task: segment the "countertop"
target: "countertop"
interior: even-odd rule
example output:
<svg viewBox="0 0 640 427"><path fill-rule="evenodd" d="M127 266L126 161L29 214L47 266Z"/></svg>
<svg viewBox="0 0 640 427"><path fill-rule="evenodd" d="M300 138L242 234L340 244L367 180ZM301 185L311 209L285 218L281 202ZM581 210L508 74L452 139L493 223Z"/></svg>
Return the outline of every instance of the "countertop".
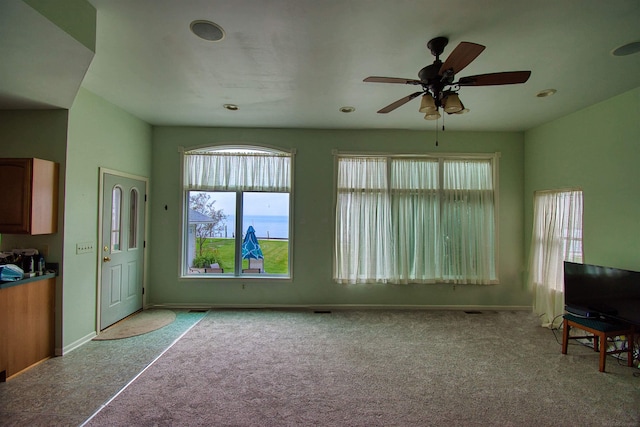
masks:
<svg viewBox="0 0 640 427"><path fill-rule="evenodd" d="M5 282L0 280L0 289L3 289L28 283L37 281L56 277L56 274L53 272L49 272L42 275L38 276L31 277L16 281L10 281Z"/></svg>

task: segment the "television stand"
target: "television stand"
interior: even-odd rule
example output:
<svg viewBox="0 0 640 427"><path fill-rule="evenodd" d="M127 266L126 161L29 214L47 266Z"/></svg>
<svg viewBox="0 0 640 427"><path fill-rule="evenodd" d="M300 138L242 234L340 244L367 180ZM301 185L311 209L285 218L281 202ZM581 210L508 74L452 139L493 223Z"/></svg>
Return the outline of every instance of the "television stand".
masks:
<svg viewBox="0 0 640 427"><path fill-rule="evenodd" d="M612 354L627 353L627 365L632 368L633 364L634 326L626 323L603 320L599 319L578 317L571 314L563 314L563 329L562 354L567 354L569 339L592 339L594 351L600 352L599 365L599 371L604 373L605 369L606 356ZM625 335L628 344L626 349L614 350L607 351L607 338ZM575 328L583 330L593 335L587 336L578 336L570 337L570 328Z"/></svg>

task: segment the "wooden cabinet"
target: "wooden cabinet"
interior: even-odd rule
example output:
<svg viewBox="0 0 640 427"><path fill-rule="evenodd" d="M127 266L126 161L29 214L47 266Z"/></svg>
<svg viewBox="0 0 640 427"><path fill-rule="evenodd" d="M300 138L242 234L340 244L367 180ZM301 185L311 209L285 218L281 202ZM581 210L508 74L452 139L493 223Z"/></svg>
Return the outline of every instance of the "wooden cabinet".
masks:
<svg viewBox="0 0 640 427"><path fill-rule="evenodd" d="M0 183L2 183L2 202L0 206L0 233L13 234L51 234L57 232L58 186L59 164L50 161L34 158L6 158L0 160Z"/></svg>
<svg viewBox="0 0 640 427"><path fill-rule="evenodd" d="M55 343L54 318L55 290L55 276L50 278L32 279L25 283L0 289L0 381L3 381L36 363L53 356Z"/></svg>

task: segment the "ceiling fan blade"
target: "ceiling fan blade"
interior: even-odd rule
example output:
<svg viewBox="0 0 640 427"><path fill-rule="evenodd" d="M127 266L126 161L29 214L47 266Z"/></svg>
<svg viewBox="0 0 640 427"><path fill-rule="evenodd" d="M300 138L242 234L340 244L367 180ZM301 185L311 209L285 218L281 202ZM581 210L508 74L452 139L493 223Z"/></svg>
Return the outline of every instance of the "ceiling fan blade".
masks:
<svg viewBox="0 0 640 427"><path fill-rule="evenodd" d="M453 69L453 73L456 74L472 62L485 48L485 46L469 42L461 42L451 53L441 67L439 73L441 76L447 69Z"/></svg>
<svg viewBox="0 0 640 427"><path fill-rule="evenodd" d="M408 102L417 97L423 94L423 92L416 92L412 94L411 94L396 101L381 109L376 112L378 113L388 113L403 105Z"/></svg>
<svg viewBox="0 0 640 427"><path fill-rule="evenodd" d="M364 79L363 82L389 83L412 84L416 85L421 84L420 80L402 78L388 77L384 77L372 76Z"/></svg>
<svg viewBox="0 0 640 427"><path fill-rule="evenodd" d="M531 71L513 71L509 72L503 72L493 73L471 76L463 77L456 83L460 86L481 86L498 85L517 84L526 82L529 78L531 74Z"/></svg>

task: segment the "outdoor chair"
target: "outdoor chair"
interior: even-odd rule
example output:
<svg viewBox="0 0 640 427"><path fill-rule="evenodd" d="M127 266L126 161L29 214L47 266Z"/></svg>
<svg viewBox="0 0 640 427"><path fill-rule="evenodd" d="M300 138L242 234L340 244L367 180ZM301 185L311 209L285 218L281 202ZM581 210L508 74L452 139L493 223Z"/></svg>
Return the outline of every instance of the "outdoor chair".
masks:
<svg viewBox="0 0 640 427"><path fill-rule="evenodd" d="M248 260L248 268L242 270L243 273L263 273L264 271L264 259L260 259L250 258Z"/></svg>

